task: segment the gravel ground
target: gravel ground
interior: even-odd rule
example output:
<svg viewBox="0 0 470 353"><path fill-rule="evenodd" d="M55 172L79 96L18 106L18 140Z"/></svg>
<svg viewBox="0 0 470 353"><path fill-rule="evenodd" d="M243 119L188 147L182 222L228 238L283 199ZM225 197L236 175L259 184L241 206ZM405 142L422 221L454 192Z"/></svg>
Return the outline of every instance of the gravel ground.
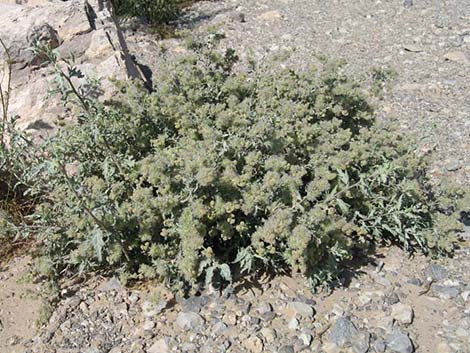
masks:
<svg viewBox="0 0 470 353"><path fill-rule="evenodd" d="M89 285L63 301L39 336L21 342L24 352L96 353L143 352L149 353L190 352L249 352L254 353L339 352L395 352L399 353L424 352L431 353L470 352L470 248L459 251L454 259L433 263L421 256L410 258L398 248L389 248L372 255L346 272L343 277L344 285L332 291L314 294L304 286L301 278L279 277L227 288L221 293L203 293L197 297L164 299L155 295L155 289L130 290L123 288L115 278L93 286Z"/></svg>

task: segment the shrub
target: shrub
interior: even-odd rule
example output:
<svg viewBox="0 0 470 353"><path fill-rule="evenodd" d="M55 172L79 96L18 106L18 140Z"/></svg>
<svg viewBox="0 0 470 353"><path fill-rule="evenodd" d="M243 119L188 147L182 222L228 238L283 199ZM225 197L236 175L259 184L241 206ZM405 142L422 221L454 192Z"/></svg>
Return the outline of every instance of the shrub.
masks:
<svg viewBox="0 0 470 353"><path fill-rule="evenodd" d="M152 24L163 24L175 19L179 13L178 0L112 0L113 6L117 16L143 17Z"/></svg>
<svg viewBox="0 0 470 353"><path fill-rule="evenodd" d="M244 72L233 69L238 57L233 50L217 51L210 40L207 44L192 43L189 56L162 66L154 91L150 93L137 84L122 84L120 98L108 107L87 99L80 99L82 111L76 125L63 127L44 147L46 159L31 170L41 177L40 188L46 197L33 216L47 261L56 273L69 274L79 271L118 271L123 278L158 278L174 288L195 289L202 282L231 281L235 276L267 270L301 272L316 285L332 279L341 262L351 257L354 249L367 247L372 243L395 243L410 251L419 249L426 253L447 253L453 249L455 232L459 227L456 202L464 195L459 189L450 194L433 191L426 177L426 159L418 154L412 141L390 127L375 121L372 110L356 84L340 73L340 65L328 65L322 70L302 74L288 69L269 76L254 67ZM72 66L67 72L76 73Z"/></svg>

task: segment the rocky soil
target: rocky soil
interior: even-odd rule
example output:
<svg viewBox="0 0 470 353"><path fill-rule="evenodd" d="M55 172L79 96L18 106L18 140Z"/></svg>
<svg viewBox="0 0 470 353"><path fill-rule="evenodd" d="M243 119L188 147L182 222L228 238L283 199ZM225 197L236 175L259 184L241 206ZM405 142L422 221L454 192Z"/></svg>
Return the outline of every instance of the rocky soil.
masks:
<svg viewBox="0 0 470 353"><path fill-rule="evenodd" d="M62 299L46 325L36 330L33 325L39 315L41 302L35 296L39 286L20 280L26 277L31 265L26 257L16 258L0 271L0 352L162 353L167 352L356 352L445 352L470 353L470 230L467 226L461 246L452 259L434 260L418 255L412 258L397 248L379 249L345 271L341 285L332 291L312 294L300 278L280 277L235 285L220 292L210 292L186 299L169 297L156 292L155 287L124 289L116 279L97 279L65 288L61 292ZM318 57L346 58L345 71L369 83L372 68L392 69L398 75L384 96L376 101L378 115L385 120L395 116L403 130L416 132L420 138L419 148L436 150L432 173L437 177L444 175L468 186L470 181L470 8L466 0L415 0L413 6L405 7L401 0L222 0L196 3L177 26L199 32L215 25L226 34L225 45L239 49L243 56L253 56L263 63L275 56L282 58L278 65L302 68L319 63ZM124 78L126 73L113 26L94 1L35 1L23 4L0 0L0 36L12 50L14 59L12 111L20 116L19 126L40 136L52 132L56 123L68 119L70 114L57 100L44 100L52 76L48 67L38 67L40 59L27 50L34 38L48 41L64 55L74 52L79 68L103 80L101 99L110 99L113 90L108 77ZM128 21L124 28L130 51L149 81L158 79L159 52L178 54L182 49L179 39L160 40L137 21Z"/></svg>

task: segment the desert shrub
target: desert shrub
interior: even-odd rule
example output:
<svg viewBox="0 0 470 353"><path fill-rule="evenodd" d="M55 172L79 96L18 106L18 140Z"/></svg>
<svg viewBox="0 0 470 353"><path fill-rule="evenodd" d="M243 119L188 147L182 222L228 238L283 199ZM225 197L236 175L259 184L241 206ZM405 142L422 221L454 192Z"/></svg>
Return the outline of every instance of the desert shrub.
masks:
<svg viewBox="0 0 470 353"><path fill-rule="evenodd" d="M176 18L179 13L179 8L178 3L182 1L174 0L113 0L112 2L116 15L124 17L142 17L149 21L152 24L159 24L166 23Z"/></svg>
<svg viewBox="0 0 470 353"><path fill-rule="evenodd" d="M179 60L170 60L160 68L159 79L151 94L137 83L120 85L121 95L113 104L104 106L92 100L80 99L81 109L76 125L64 127L43 146L46 158L32 169L41 184L37 191L47 194L34 216L34 228L41 240L48 269L65 275L82 271L108 271L120 273L122 278L157 278L175 288L193 289L203 282L230 281L236 276L267 270L300 272L316 284L332 279L342 260L350 258L354 249L366 248L372 243L395 243L410 251L417 249L434 254L451 252L458 227L456 202L464 195L459 189L448 195L432 189L426 175L426 157L418 154L412 140L394 131L391 125L377 122L367 101L357 85L341 73L341 65L329 64L321 70L302 73L287 69L268 76L254 65L246 71L233 69L238 57L233 50L218 51L209 43L191 43L188 55ZM70 66L65 72L78 73Z"/></svg>

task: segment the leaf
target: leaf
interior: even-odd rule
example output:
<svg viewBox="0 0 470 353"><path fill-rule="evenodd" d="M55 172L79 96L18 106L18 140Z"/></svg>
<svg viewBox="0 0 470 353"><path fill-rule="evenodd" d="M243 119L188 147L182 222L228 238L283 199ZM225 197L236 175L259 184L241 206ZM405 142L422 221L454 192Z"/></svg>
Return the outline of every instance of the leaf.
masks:
<svg viewBox="0 0 470 353"><path fill-rule="evenodd" d="M91 243L95 251L96 256L99 262L102 262L102 251L105 244L104 240L103 239L103 232L101 228L97 227L96 227L92 230Z"/></svg>
<svg viewBox="0 0 470 353"><path fill-rule="evenodd" d="M349 185L349 176L347 172L348 171L343 171L339 169L337 169L337 173L339 174L341 180L345 185Z"/></svg>
<svg viewBox="0 0 470 353"><path fill-rule="evenodd" d="M228 264L223 264L219 266L220 274L223 279L229 282L232 282L232 277L230 268Z"/></svg>
<svg viewBox="0 0 470 353"><path fill-rule="evenodd" d="M213 277L214 273L214 268L213 266L209 266L206 271L205 282L206 287L207 287L212 284Z"/></svg>
<svg viewBox="0 0 470 353"><path fill-rule="evenodd" d="M336 202L337 204L340 208L343 213L348 213L350 208L349 204L348 204L342 200L341 199L337 199Z"/></svg>

